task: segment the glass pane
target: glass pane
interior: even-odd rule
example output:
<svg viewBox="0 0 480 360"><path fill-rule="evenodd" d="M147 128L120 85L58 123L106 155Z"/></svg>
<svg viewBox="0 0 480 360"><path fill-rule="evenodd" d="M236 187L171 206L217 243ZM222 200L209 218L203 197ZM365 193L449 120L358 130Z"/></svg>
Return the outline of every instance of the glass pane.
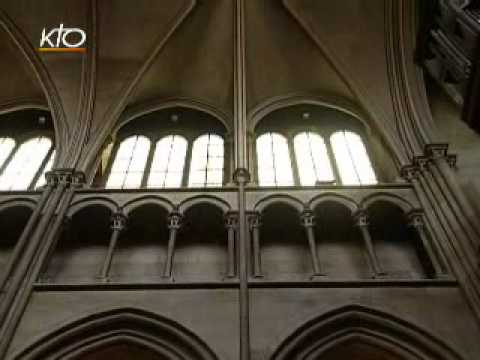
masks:
<svg viewBox="0 0 480 360"><path fill-rule="evenodd" d="M124 140L123 140L118 149L109 177L107 181L106 188L137 188L141 186L144 171L150 148L150 143L149 139L143 136L132 136Z"/></svg>
<svg viewBox="0 0 480 360"><path fill-rule="evenodd" d="M175 172L171 172L166 175L164 187L167 188L171 188L180 187L183 175L183 173Z"/></svg>
<svg viewBox="0 0 480 360"><path fill-rule="evenodd" d="M187 142L182 136L166 136L157 142L154 156L152 162L151 170L147 184L148 187L180 187L182 180L187 147Z"/></svg>
<svg viewBox="0 0 480 360"><path fill-rule="evenodd" d="M258 138L256 143L257 147L257 156L258 166L259 184L262 186L284 186L293 185L293 174L291 166L291 162L287 139L280 134L272 133L266 133Z"/></svg>
<svg viewBox="0 0 480 360"><path fill-rule="evenodd" d="M0 167L3 165L5 161L10 155L15 146L15 141L11 138L0 138Z"/></svg>
<svg viewBox="0 0 480 360"><path fill-rule="evenodd" d="M201 187L205 186L206 182L206 171L198 170L200 171L195 171L190 173L189 182L189 186L194 187Z"/></svg>
<svg viewBox="0 0 480 360"><path fill-rule="evenodd" d="M224 152L224 141L222 137L214 134L207 134L201 136L194 141L192 152L191 169L189 179L189 187L217 186L221 186L223 182Z"/></svg>
<svg viewBox="0 0 480 360"><path fill-rule="evenodd" d="M123 186L123 188L136 188L140 187L143 174L143 172L129 172L126 176Z"/></svg>
<svg viewBox="0 0 480 360"><path fill-rule="evenodd" d="M308 186L315 185L317 181L322 182L329 181L333 181L334 177L327 151L325 143L322 137L317 134L309 132L305 132L297 135L294 140L295 154L297 161L301 185Z"/></svg>
<svg viewBox="0 0 480 360"><path fill-rule="evenodd" d="M45 174L52 169L53 163L55 158L55 154L56 152L54 149L51 154L49 159L36 183L35 188L38 188L45 185L46 183L46 181Z"/></svg>
<svg viewBox="0 0 480 360"><path fill-rule="evenodd" d="M38 137L29 140L20 145L14 156L5 169L0 179L0 190L26 190L31 184L40 167L49 151L52 144L50 139L45 137Z"/></svg>
<svg viewBox="0 0 480 360"><path fill-rule="evenodd" d="M369 158L362 140L360 136L354 133L346 131L339 131L332 135L331 140L332 146L343 185L358 185L375 184L377 181Z"/></svg>
<svg viewBox="0 0 480 360"><path fill-rule="evenodd" d="M112 189L120 189L122 188L125 176L125 174L123 173L110 173L106 187Z"/></svg>
<svg viewBox="0 0 480 360"><path fill-rule="evenodd" d="M365 147L363 142L360 136L352 132L345 132L345 137L351 153L360 182L363 185L376 184L377 182L375 174Z"/></svg>

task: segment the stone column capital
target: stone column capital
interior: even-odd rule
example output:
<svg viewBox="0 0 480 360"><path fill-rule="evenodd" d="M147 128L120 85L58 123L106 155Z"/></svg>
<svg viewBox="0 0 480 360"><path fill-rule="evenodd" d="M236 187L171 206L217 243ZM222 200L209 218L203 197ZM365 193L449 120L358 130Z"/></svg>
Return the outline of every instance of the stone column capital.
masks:
<svg viewBox="0 0 480 360"><path fill-rule="evenodd" d="M406 180L410 182L419 178L420 169L419 166L413 164L411 165L407 165L402 167L401 170L401 176Z"/></svg>
<svg viewBox="0 0 480 360"><path fill-rule="evenodd" d="M368 215L366 211L362 209L358 209L353 215L353 218L356 226L361 227L367 227L369 224L368 219Z"/></svg>
<svg viewBox="0 0 480 360"><path fill-rule="evenodd" d="M300 215L301 222L304 227L314 227L315 225L315 216L313 211L309 209L305 209Z"/></svg>
<svg viewBox="0 0 480 360"><path fill-rule="evenodd" d="M120 212L115 212L111 217L111 226L112 230L123 231L126 227L127 218L124 214Z"/></svg>
<svg viewBox="0 0 480 360"><path fill-rule="evenodd" d="M238 214L235 212L227 212L225 216L225 221L227 229L236 229L238 222Z"/></svg>
<svg viewBox="0 0 480 360"><path fill-rule="evenodd" d="M261 214L258 212L252 212L248 214L248 220L249 226L251 229L258 228L261 226Z"/></svg>
<svg viewBox="0 0 480 360"><path fill-rule="evenodd" d="M418 167L419 172L420 171L424 171L428 170L432 159L429 157L423 155L421 156L415 156L413 160L414 166Z"/></svg>
<svg viewBox="0 0 480 360"><path fill-rule="evenodd" d="M181 226L182 219L183 217L179 212L175 211L171 213L170 213L168 217L168 227L171 231L173 229L178 230Z"/></svg>

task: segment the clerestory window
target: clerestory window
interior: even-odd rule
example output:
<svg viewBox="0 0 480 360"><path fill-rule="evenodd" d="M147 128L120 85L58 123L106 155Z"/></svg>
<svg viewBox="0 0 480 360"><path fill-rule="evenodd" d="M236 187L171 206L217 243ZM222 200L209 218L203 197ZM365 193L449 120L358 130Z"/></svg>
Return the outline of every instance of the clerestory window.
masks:
<svg viewBox="0 0 480 360"><path fill-rule="evenodd" d="M4 138L0 139L0 149L1 153L0 158L1 173L0 178L0 190L6 191L15 190L25 190L32 189L43 176L44 172L47 171L48 162L47 157L53 153L52 148L53 146L50 138L44 136L40 136L26 140L15 148L15 140L8 138Z"/></svg>
<svg viewBox="0 0 480 360"><path fill-rule="evenodd" d="M189 182L189 187L214 187L221 186L223 182L224 156L224 142L223 138L215 134L206 134L199 137L194 141L193 145L190 169Z"/></svg>
<svg viewBox="0 0 480 360"><path fill-rule="evenodd" d="M290 144L287 137L278 133L268 132L258 137L256 141L258 181L260 186L293 186L297 181L300 186L311 186L321 184L366 185L376 184L377 180L366 148L361 136L354 132L347 130L340 130L335 132L330 136L325 138L313 131L303 131L293 136L293 144ZM292 161L290 154L294 154L296 169L293 168ZM299 179L295 179L295 171ZM290 146L293 146L293 152L291 152Z"/></svg>
<svg viewBox="0 0 480 360"><path fill-rule="evenodd" d="M223 183L224 159L224 141L222 137L215 134L207 133L196 138L191 146L185 137L178 135L165 135L156 142L154 147L150 146L151 142L146 136L138 135L131 136L122 141L118 147L106 184L106 188L117 189L138 188L142 187L153 188L178 188L185 184L191 187L220 187ZM186 170L190 169L188 175Z"/></svg>
<svg viewBox="0 0 480 360"><path fill-rule="evenodd" d="M258 164L258 176L260 186L290 186L294 184L291 162L288 144L286 137L277 133L268 132L262 135L257 138L256 145Z"/></svg>

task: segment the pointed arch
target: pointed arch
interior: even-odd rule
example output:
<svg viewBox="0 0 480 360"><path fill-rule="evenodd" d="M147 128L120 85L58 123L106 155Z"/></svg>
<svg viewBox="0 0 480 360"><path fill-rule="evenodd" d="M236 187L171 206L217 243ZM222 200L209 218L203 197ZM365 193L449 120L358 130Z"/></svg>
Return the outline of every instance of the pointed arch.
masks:
<svg viewBox="0 0 480 360"><path fill-rule="evenodd" d="M57 358L66 359L74 359L82 355L113 344L132 344L148 349L168 359L189 360L217 360L218 358L214 353L201 339L188 329L173 321L143 310L128 308L121 308L107 311L91 315L77 321L69 323L38 339L24 349L14 355L12 359L32 360Z"/></svg>
<svg viewBox="0 0 480 360"><path fill-rule="evenodd" d="M443 341L435 337L425 330L404 320L378 310L357 305L349 305L329 312L311 320L299 328L291 335L286 338L272 356L270 360L301 360L320 359L325 352L343 344L348 341L353 340L376 347L407 360L459 360L463 359L456 351Z"/></svg>
<svg viewBox="0 0 480 360"><path fill-rule="evenodd" d="M71 130L68 123L63 105L57 88L47 68L29 42L26 36L5 11L0 10L0 29L3 29L31 68L42 89L48 104L48 109L51 111L55 134L56 146L60 154L64 154L62 150L70 135ZM28 100L25 105L20 104L21 109L27 104L36 108L44 108L45 104L41 100L35 99L32 104ZM14 104L10 104L11 109L18 106ZM56 161L57 164L62 161Z"/></svg>

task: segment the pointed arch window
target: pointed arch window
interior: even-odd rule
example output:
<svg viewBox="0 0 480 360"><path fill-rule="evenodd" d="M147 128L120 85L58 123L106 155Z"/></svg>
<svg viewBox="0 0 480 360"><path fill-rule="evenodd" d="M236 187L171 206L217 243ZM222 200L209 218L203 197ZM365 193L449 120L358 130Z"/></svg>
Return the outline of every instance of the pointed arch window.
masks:
<svg viewBox="0 0 480 360"><path fill-rule="evenodd" d="M287 140L284 136L277 133L268 132L258 137L256 142L256 146L258 165L258 172L259 184L262 186L287 186L294 185L293 175L289 149Z"/></svg>
<svg viewBox="0 0 480 360"><path fill-rule="evenodd" d="M122 189L127 188L139 188L142 183L145 168L150 148L150 140L144 136L134 135L123 140L119 147L115 158L106 184L106 188L118 188Z"/></svg>
<svg viewBox="0 0 480 360"><path fill-rule="evenodd" d="M180 187L182 183L183 174L187 149L187 140L181 136L175 135L171 135L163 138L156 143L155 152L153 158L147 183L147 187L170 188Z"/></svg>
<svg viewBox="0 0 480 360"><path fill-rule="evenodd" d="M0 169L4 164L6 160L7 160L15 146L16 143L14 139L7 137L3 138L0 138Z"/></svg>
<svg viewBox="0 0 480 360"><path fill-rule="evenodd" d="M377 180L371 163L365 146L361 137L357 134L350 131L342 130L334 133L330 139L340 177L343 185L369 185L376 184Z"/></svg>
<svg viewBox="0 0 480 360"><path fill-rule="evenodd" d="M0 190L25 190L29 188L38 173L48 154L52 146L52 141L47 137L36 137L26 141L19 146L18 150L14 153L13 157L4 170L0 178Z"/></svg>
<svg viewBox="0 0 480 360"><path fill-rule="evenodd" d="M311 132L303 132L296 135L294 139L294 146L300 182L301 186L310 186L314 185L318 182L335 182L335 177L332 168L326 145L324 139L318 134Z"/></svg>
<svg viewBox="0 0 480 360"><path fill-rule="evenodd" d="M209 133L202 135L195 140L193 144L189 178L189 187L211 187L222 186L223 180L224 158L224 141L222 137L218 135Z"/></svg>

